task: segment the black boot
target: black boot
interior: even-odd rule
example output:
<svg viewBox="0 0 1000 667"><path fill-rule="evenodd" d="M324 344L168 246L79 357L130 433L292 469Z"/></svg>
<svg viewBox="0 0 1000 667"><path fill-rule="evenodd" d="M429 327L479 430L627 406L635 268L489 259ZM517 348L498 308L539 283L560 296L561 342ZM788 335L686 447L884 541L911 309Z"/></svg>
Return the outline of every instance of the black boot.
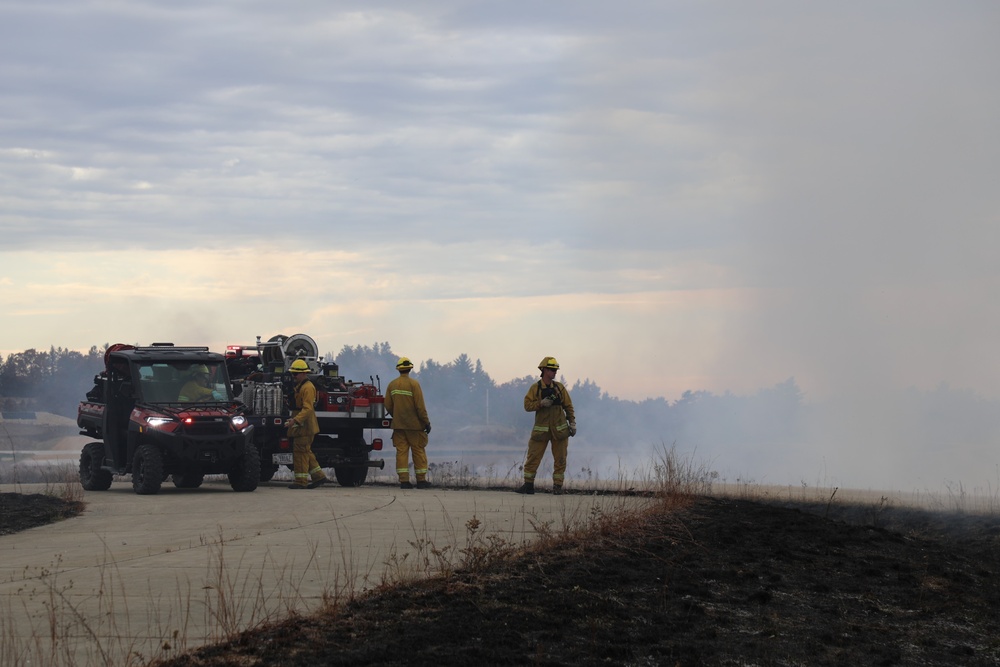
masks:
<svg viewBox="0 0 1000 667"><path fill-rule="evenodd" d="M529 482L525 481L522 486L515 490L516 493L522 494L533 495L534 493L534 487L533 482Z"/></svg>

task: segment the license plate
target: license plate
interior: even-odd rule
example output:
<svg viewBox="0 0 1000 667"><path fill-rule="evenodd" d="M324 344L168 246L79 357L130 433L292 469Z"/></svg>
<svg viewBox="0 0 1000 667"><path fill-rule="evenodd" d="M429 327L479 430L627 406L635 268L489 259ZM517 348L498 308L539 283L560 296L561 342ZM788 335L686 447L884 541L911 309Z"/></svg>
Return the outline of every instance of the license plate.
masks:
<svg viewBox="0 0 1000 667"><path fill-rule="evenodd" d="M293 455L289 453L282 453L280 454L272 454L272 463L279 465L293 465Z"/></svg>

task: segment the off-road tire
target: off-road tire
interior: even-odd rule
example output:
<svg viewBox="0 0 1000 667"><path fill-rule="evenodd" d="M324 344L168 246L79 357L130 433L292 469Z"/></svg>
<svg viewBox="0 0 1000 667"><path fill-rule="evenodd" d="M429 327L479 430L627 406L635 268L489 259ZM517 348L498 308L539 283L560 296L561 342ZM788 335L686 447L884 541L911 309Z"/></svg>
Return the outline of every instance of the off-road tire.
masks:
<svg viewBox="0 0 1000 667"><path fill-rule="evenodd" d="M176 488L198 488L202 485L205 476L204 472L196 470L187 470L181 473L173 473L171 477Z"/></svg>
<svg viewBox="0 0 1000 667"><path fill-rule="evenodd" d="M101 468L104 457L104 444L100 442L93 442L84 446L80 457L79 474L82 487L88 491L105 491L111 487L113 479L113 473Z"/></svg>
<svg viewBox="0 0 1000 667"><path fill-rule="evenodd" d="M340 485L346 487L354 487L361 486L366 480L368 472L368 466L363 467L334 467L335 477Z"/></svg>
<svg viewBox="0 0 1000 667"><path fill-rule="evenodd" d="M255 445L247 444L243 456L236 460L228 475L229 482L234 491L241 492L252 492L257 488L261 473L259 453Z"/></svg>
<svg viewBox="0 0 1000 667"><path fill-rule="evenodd" d="M140 446L134 454L132 466L132 483L135 493L141 495L153 495L158 493L164 478L164 465L162 452L153 445L146 444Z"/></svg>
<svg viewBox="0 0 1000 667"><path fill-rule="evenodd" d="M268 482L274 477L279 467L278 465L274 464L267 465L262 463L260 469L259 482Z"/></svg>

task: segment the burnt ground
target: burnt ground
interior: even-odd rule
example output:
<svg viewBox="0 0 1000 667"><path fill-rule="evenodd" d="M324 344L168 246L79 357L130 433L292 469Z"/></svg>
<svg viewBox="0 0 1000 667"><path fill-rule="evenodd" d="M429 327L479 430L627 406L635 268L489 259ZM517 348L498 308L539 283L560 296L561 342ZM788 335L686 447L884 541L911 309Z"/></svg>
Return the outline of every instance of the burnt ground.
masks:
<svg viewBox="0 0 1000 667"><path fill-rule="evenodd" d="M784 506L739 500L700 498L683 508L652 512L643 517L600 522L593 533L574 539L550 537L538 548L467 571L373 592L315 617L297 617L161 663L161 667L379 665L998 665L1000 656L1000 519L854 506Z"/></svg>
<svg viewBox="0 0 1000 667"><path fill-rule="evenodd" d="M78 515L84 510L84 503L77 501L68 501L50 495L36 494L0 493L0 536L14 533Z"/></svg>

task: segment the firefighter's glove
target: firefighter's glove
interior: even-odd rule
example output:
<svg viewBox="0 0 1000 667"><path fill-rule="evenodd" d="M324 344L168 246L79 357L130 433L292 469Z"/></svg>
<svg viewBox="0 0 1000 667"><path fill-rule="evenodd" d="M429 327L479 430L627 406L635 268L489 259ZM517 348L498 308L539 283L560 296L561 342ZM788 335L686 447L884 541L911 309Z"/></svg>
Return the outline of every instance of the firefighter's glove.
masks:
<svg viewBox="0 0 1000 667"><path fill-rule="evenodd" d="M575 422L569 422L569 433L570 437L571 437L575 436L577 432L577 428Z"/></svg>
<svg viewBox="0 0 1000 667"><path fill-rule="evenodd" d="M427 424L423 430L424 430L425 434L428 434L428 436L431 432L431 425L429 424Z"/></svg>
<svg viewBox="0 0 1000 667"><path fill-rule="evenodd" d="M555 401L550 397L546 397L541 399L539 403L540 407L545 408L551 407Z"/></svg>

